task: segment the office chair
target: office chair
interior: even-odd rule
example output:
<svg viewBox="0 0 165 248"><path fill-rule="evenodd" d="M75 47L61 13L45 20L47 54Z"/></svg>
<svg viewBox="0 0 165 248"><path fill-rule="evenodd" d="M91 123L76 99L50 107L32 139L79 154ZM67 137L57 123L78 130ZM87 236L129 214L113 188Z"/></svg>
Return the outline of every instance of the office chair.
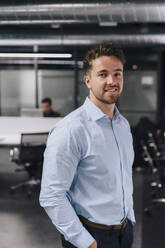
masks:
<svg viewBox="0 0 165 248"><path fill-rule="evenodd" d="M159 203L165 203L165 176L164 174L165 170L164 163L165 159L162 155L162 151L160 150L158 145L155 139L153 134L150 131L148 134L148 138L146 141L142 140L141 143L143 151L142 155L144 160L147 164L151 170L150 180L151 196L151 205L145 208L144 210L147 215L151 215L151 211L154 206Z"/></svg>
<svg viewBox="0 0 165 248"><path fill-rule="evenodd" d="M26 181L10 187L10 191L12 195L17 189L26 187L28 196L30 197L32 193L33 188L40 184L40 180L42 172L43 154L46 146L47 136L48 138L48 133L26 133L22 134L21 135L21 142L19 146L17 147L12 147L14 148L10 150L10 157L11 161L16 163L16 164L24 169L20 168L15 171L19 171L26 170L29 176L29 180Z"/></svg>

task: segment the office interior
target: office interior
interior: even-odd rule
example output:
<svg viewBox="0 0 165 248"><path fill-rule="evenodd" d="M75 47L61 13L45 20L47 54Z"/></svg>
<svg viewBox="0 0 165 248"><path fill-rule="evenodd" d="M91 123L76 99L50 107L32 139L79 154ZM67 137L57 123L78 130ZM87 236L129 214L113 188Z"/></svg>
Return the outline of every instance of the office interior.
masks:
<svg viewBox="0 0 165 248"><path fill-rule="evenodd" d="M88 90L83 81L84 74L83 65L83 58L87 50L97 43L115 41L124 51L126 58L126 64L124 68L124 89L117 103L118 110L129 120L134 140L135 160L133 167L134 196L134 204L136 223L134 230L134 239L133 248L165 248L164 230L165 216L165 156L165 86L164 82L165 76L164 70L165 66L165 1L129 0L75 1L33 0L15 1L0 1L0 155L1 159L0 168L0 218L1 222L0 235L0 243L2 248L16 247L27 248L62 248L59 233L39 204L40 181L42 170L42 160L48 134L51 127L72 111L81 106L88 95ZM60 113L62 117L52 118L43 118L41 100L49 96L52 100L52 108Z"/></svg>

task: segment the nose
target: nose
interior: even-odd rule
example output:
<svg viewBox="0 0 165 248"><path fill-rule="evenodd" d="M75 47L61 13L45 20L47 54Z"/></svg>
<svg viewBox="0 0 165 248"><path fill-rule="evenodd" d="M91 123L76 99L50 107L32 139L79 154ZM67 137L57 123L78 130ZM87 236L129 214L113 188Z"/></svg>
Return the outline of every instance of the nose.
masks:
<svg viewBox="0 0 165 248"><path fill-rule="evenodd" d="M111 75L110 74L107 78L107 84L108 84L112 85L113 83L113 79Z"/></svg>

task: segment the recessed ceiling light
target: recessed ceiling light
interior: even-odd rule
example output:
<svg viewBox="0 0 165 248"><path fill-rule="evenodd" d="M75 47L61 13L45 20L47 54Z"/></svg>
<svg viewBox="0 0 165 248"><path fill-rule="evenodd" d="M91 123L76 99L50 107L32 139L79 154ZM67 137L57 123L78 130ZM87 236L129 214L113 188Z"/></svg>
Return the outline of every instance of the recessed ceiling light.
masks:
<svg viewBox="0 0 165 248"><path fill-rule="evenodd" d="M117 26L119 24L116 22L100 22L99 25L102 26Z"/></svg>
<svg viewBox="0 0 165 248"><path fill-rule="evenodd" d="M60 24L56 23L57 24L51 24L51 28L55 29L59 29L60 28Z"/></svg>

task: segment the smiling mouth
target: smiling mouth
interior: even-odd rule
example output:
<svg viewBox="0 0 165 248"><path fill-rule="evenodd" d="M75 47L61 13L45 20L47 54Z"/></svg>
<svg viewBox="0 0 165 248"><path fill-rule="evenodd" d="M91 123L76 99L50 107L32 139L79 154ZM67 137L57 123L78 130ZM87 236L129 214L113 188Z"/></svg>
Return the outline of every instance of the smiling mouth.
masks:
<svg viewBox="0 0 165 248"><path fill-rule="evenodd" d="M115 87L115 88L105 90L105 92L107 92L114 93L118 91L118 88Z"/></svg>

